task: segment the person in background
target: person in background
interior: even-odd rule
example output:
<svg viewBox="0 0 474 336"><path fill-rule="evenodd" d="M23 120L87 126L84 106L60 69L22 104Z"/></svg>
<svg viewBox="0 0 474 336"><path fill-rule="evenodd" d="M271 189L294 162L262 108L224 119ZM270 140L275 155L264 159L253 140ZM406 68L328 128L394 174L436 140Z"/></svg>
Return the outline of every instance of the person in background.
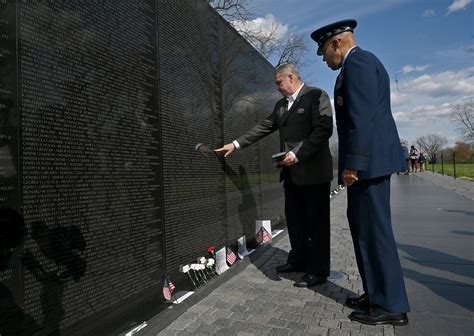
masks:
<svg viewBox="0 0 474 336"><path fill-rule="evenodd" d="M426 158L423 152L421 150L418 159L419 171L422 172L425 170L425 166Z"/></svg>
<svg viewBox="0 0 474 336"><path fill-rule="evenodd" d="M416 173L418 169L418 159L419 153L417 149L412 145L409 152L410 156L409 156L411 164L411 172L415 172Z"/></svg>

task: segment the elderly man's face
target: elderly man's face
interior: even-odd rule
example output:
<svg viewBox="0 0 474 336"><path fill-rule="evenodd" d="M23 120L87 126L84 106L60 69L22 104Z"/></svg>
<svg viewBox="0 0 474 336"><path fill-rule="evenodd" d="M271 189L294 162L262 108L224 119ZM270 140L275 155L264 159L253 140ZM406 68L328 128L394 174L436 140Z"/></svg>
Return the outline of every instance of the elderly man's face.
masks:
<svg viewBox="0 0 474 336"><path fill-rule="evenodd" d="M341 53L339 48L337 39L330 39L324 43L323 48L322 46L323 59L332 70L336 70L340 68L342 64Z"/></svg>
<svg viewBox="0 0 474 336"><path fill-rule="evenodd" d="M279 72L275 74L275 83L277 87L277 89L281 94L282 96L287 97L292 94L294 93L294 81L295 83L294 75L291 74L286 72Z"/></svg>

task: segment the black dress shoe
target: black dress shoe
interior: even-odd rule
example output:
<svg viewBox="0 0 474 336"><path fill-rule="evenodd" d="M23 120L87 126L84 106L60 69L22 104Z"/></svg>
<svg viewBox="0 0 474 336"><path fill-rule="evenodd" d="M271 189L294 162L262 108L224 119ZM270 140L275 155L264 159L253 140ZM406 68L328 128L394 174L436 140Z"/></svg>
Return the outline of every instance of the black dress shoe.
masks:
<svg viewBox="0 0 474 336"><path fill-rule="evenodd" d="M373 306L367 311L363 312L357 311L352 312L348 317L353 321L359 322L364 324L375 325L390 324L396 326L403 326L408 324L408 318L406 313L391 313L386 311L379 307Z"/></svg>
<svg viewBox="0 0 474 336"><path fill-rule="evenodd" d="M281 265L276 267L277 272L284 273L296 272L300 272L304 271L304 269L297 267L291 264L284 264L286 265Z"/></svg>
<svg viewBox="0 0 474 336"><path fill-rule="evenodd" d="M300 280L295 282L294 285L296 287L310 287L321 284L325 283L327 280L327 278L323 276L319 276L311 274L305 274Z"/></svg>
<svg viewBox="0 0 474 336"><path fill-rule="evenodd" d="M360 296L361 297L355 298L349 298L345 301L345 305L350 308L355 309L365 310L369 309L369 300L368 295L365 293Z"/></svg>

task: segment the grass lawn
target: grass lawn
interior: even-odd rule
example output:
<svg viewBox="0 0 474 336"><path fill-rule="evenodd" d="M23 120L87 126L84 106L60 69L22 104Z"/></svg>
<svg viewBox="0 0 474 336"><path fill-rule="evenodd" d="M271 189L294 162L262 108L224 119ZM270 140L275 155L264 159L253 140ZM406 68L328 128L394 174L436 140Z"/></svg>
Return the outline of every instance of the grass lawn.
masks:
<svg viewBox="0 0 474 336"><path fill-rule="evenodd" d="M456 177L461 177L468 178L474 180L474 163L456 163ZM444 163L444 173L445 175L454 176L454 167L453 163ZM438 173L442 173L442 168L441 163L438 163L434 165L434 171ZM426 164L425 166L427 170L432 171L432 165L430 165Z"/></svg>

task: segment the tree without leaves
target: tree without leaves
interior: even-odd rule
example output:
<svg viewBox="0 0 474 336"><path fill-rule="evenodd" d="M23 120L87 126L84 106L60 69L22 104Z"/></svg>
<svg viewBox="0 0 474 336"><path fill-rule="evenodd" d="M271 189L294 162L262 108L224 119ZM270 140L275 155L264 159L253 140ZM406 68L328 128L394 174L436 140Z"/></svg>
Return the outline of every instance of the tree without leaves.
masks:
<svg viewBox="0 0 474 336"><path fill-rule="evenodd" d="M303 67L302 56L307 50L303 35L292 31L285 31L285 35L281 33L283 27L279 22L273 21L270 26L265 29L257 25L253 24L254 16L251 12L250 6L248 0L207 0L210 5L225 19L250 43L269 61L274 60L274 65L277 66L284 63L291 63L298 67Z"/></svg>
<svg viewBox="0 0 474 336"><path fill-rule="evenodd" d="M420 149L427 153L430 159L434 158L439 151L446 145L448 141L445 137L434 134L430 134L423 136L416 139L415 142L419 149Z"/></svg>
<svg viewBox="0 0 474 336"><path fill-rule="evenodd" d="M293 32L289 32L286 41L281 46L279 50L279 54L280 56L276 66L286 63L291 63L299 67L304 66L301 56L303 53L307 51L307 47L304 41L304 35Z"/></svg>
<svg viewBox="0 0 474 336"><path fill-rule="evenodd" d="M263 28L259 25L255 25L253 20L243 19L241 20L235 20L230 22L233 27L251 44L257 49L264 58L268 59L276 53L277 54L280 43L282 26L276 21L271 21L271 26Z"/></svg>
<svg viewBox="0 0 474 336"><path fill-rule="evenodd" d="M249 4L247 0L206 0L225 20L229 21L240 20L248 20L252 16L250 12L250 8Z"/></svg>
<svg viewBox="0 0 474 336"><path fill-rule="evenodd" d="M453 115L452 116L454 120L458 122L463 130L463 132L468 140L474 140L474 101L472 97L471 97L460 103L454 105L451 111L452 111Z"/></svg>

